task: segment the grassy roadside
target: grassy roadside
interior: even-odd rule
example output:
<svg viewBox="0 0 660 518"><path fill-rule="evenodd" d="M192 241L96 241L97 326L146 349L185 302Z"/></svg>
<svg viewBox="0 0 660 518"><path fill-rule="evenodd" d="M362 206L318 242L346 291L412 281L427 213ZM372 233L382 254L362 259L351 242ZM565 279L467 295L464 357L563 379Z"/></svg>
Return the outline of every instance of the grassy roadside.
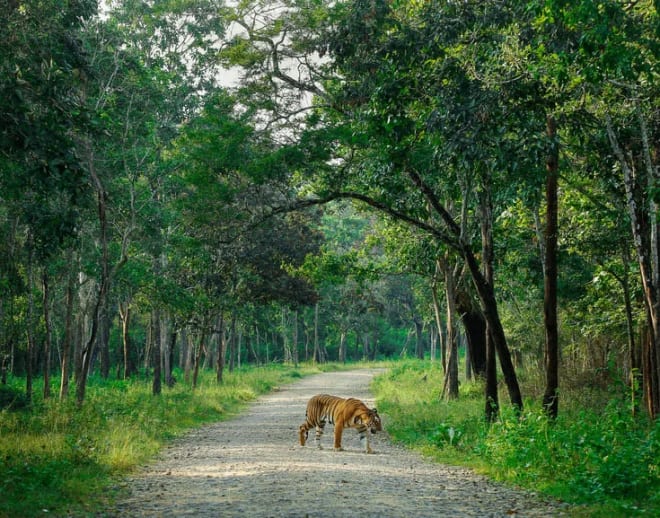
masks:
<svg viewBox="0 0 660 518"><path fill-rule="evenodd" d="M31 517L41 515L84 515L98 509L117 495L119 478L150 459L169 441L194 427L231 417L246 403L278 386L322 370L317 366L309 365L298 366L272 365L265 367L252 367L226 372L224 385L216 385L213 372L201 373L199 385L195 391L182 382L165 389L159 397L151 396L151 381L143 378L124 381L91 379L83 408L79 410L71 401L61 403L55 399L44 401L36 394L32 406L19 410L0 410L0 517ZM338 365L324 365L323 370L339 369ZM18 384L24 380L12 380Z"/></svg>
<svg viewBox="0 0 660 518"><path fill-rule="evenodd" d="M492 478L575 504L573 515L596 517L660 516L660 423L650 423L647 418L632 418L624 394L618 394L615 388L604 394L583 389L563 389L560 416L554 425L546 420L537 401L528 399L522 418L518 419L507 410L508 399L504 391L499 397L503 409L501 419L489 428L484 422L483 393L481 384L462 384L459 401L447 402L441 399L443 377L440 365L424 361L409 360L395 364L389 372L377 378L372 386L381 412L386 415L385 427L393 439L417 450L439 462L470 467ZM539 380L521 378L524 394L535 394Z"/></svg>

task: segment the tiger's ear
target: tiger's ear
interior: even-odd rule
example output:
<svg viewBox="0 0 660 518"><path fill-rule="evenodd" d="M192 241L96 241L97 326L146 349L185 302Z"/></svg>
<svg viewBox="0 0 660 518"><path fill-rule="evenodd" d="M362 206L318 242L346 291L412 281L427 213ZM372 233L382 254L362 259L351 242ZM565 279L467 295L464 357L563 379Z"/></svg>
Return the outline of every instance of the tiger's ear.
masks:
<svg viewBox="0 0 660 518"><path fill-rule="evenodd" d="M355 416L354 420L354 424L362 424L362 420L359 416Z"/></svg>

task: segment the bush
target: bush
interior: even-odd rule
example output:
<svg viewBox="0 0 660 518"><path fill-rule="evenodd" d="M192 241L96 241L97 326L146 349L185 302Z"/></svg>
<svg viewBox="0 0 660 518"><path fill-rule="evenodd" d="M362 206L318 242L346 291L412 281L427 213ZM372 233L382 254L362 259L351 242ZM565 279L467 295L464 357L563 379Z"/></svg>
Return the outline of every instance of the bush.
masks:
<svg viewBox="0 0 660 518"><path fill-rule="evenodd" d="M603 516L626 516L641 511L651 514L660 513L660 422L651 423L645 416L632 417L628 401L611 392L602 397L610 400L606 405L589 407L574 403L578 398L563 394L565 405L556 421L549 421L537 400L526 401L526 410L521 417L503 402L499 420L489 427L485 422L482 384L466 383L461 386L460 399L451 402L443 401L439 392L443 382L442 370L436 364L406 361L377 379L373 386L380 408L385 415L387 431L393 439L417 449L441 462L475 467L494 478L575 503L599 507Z"/></svg>
<svg viewBox="0 0 660 518"><path fill-rule="evenodd" d="M0 410L4 409L15 410L23 409L29 406L29 400L23 392L13 387L6 385L0 385Z"/></svg>

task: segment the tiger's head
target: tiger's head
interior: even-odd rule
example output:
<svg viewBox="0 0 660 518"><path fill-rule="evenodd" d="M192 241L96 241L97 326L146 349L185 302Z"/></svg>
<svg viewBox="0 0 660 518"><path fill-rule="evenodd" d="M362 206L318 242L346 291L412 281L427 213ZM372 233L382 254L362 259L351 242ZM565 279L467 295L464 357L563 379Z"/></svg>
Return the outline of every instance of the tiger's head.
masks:
<svg viewBox="0 0 660 518"><path fill-rule="evenodd" d="M365 407L363 411L356 415L354 419L354 424L358 425L362 424L366 426L370 431L373 435L374 434L379 431L382 431L382 423L377 411L375 408L371 409Z"/></svg>

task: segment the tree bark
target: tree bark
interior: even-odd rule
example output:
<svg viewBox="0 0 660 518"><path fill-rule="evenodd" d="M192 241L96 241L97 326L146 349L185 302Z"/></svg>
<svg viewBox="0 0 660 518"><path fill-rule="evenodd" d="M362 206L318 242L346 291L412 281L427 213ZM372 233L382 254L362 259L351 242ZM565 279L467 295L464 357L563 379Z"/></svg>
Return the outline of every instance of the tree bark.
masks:
<svg viewBox="0 0 660 518"><path fill-rule="evenodd" d="M152 345L153 376L152 389L152 395L161 395L162 390L161 352L162 353L161 343L160 322L161 318L159 309L155 307L152 311L151 327Z"/></svg>
<svg viewBox="0 0 660 518"><path fill-rule="evenodd" d="M68 397L69 390L70 368L71 354L73 338L73 311L74 295L75 271L73 267L73 254L70 250L68 254L68 264L72 266L69 270L67 278L66 297L65 332L64 337L61 364L61 378L59 399L62 401Z"/></svg>
<svg viewBox="0 0 660 518"><path fill-rule="evenodd" d="M445 373L443 392L446 399L451 400L457 399L459 394L458 365L458 351L456 331L456 312L455 301L456 297L455 288L455 276L453 270L449 264L444 263L445 277L445 282L447 313L446 326L447 333L446 342L448 353L447 369Z"/></svg>
<svg viewBox="0 0 660 518"><path fill-rule="evenodd" d="M195 389L198 383L199 369L200 368L201 356L204 349L207 336L207 329L206 322L203 322L203 325L199 342L195 348L193 356L194 358L193 363L192 388Z"/></svg>
<svg viewBox="0 0 660 518"><path fill-rule="evenodd" d="M446 342L443 338L443 329L440 312L440 302L438 294L438 277L440 276L442 268L440 262L436 260L434 274L431 289L434 313L435 322L437 330L438 340L440 347L440 352L441 364L444 372L446 372L446 348L445 346Z"/></svg>
<svg viewBox="0 0 660 518"><path fill-rule="evenodd" d="M107 193L100 179L96 173L93 161L93 153L90 152L89 162L90 166L90 174L97 197L97 210L99 222L101 253L101 275L97 297L91 318L91 333L86 345L82 348L81 369L80 375L76 380L76 398L78 406L82 406L85 397L86 385L94 349L99 331L99 321L105 311L110 282L110 276L107 227ZM122 250L122 257L116 268L118 268L127 260Z"/></svg>
<svg viewBox="0 0 660 518"><path fill-rule="evenodd" d="M318 324L319 326L319 303L317 302L314 309L314 339L313 358L313 362L318 363L323 363L322 355L320 349Z"/></svg>
<svg viewBox="0 0 660 518"><path fill-rule="evenodd" d="M414 315L413 320L415 331L415 356L419 359L424 359L424 354L423 331L423 323L418 315Z"/></svg>
<svg viewBox="0 0 660 518"><path fill-rule="evenodd" d="M123 379L128 379L132 376L134 368L131 356L132 352L129 330L130 326L131 308L130 302L125 301L119 303L119 313L121 322L122 334L123 369Z"/></svg>
<svg viewBox="0 0 660 518"><path fill-rule="evenodd" d="M493 264L494 256L492 232L492 212L491 179L490 174L487 170L482 177L482 190L479 197L479 204L481 224L483 279L493 299L492 303L487 303L482 294L480 297L483 307L486 324L485 336L486 352L485 414L487 422L494 422L499 412L499 398L497 384L496 353L499 354L502 368L512 401L515 406L522 408L522 401L509 354L501 327L493 290L494 282L494 275ZM490 319L487 312L491 313Z"/></svg>
<svg viewBox="0 0 660 518"><path fill-rule="evenodd" d="M218 340L218 347L216 365L216 380L218 384L222 384L223 380L224 368L227 348L227 344L225 334L224 313L221 312L218 318L217 326Z"/></svg>
<svg viewBox="0 0 660 518"><path fill-rule="evenodd" d="M486 338L487 332L485 319L478 307L474 307L472 301L467 293L461 291L457 293L457 301L456 306L462 322L466 337L467 343L469 362L472 374L485 380L487 360L486 351Z"/></svg>
<svg viewBox="0 0 660 518"><path fill-rule="evenodd" d="M347 334L346 330L342 329L340 333L340 339L338 359L339 362L344 363L346 362L346 338Z"/></svg>
<svg viewBox="0 0 660 518"><path fill-rule="evenodd" d="M45 267L44 268L42 279L43 293L43 309L45 329L44 351L43 370L44 385L43 396L44 400L51 398L50 378L51 362L52 336L52 325L50 313L50 291L48 274Z"/></svg>
<svg viewBox="0 0 660 518"><path fill-rule="evenodd" d="M27 338L26 371L26 396L29 401L32 401L33 391L33 363L35 347L35 338L34 336L35 322L34 295L33 263L32 243L30 243L27 264L28 289Z"/></svg>
<svg viewBox="0 0 660 518"><path fill-rule="evenodd" d="M545 352L546 380L546 386L543 398L543 405L547 415L553 420L558 416L559 397L558 391L559 385L559 378L558 374L559 356L557 312L557 243L558 221L558 168L559 152L556 122L552 116L547 117L547 135L550 146L549 154L546 161L546 221L544 235L545 248L544 289Z"/></svg>
<svg viewBox="0 0 660 518"><path fill-rule="evenodd" d="M298 309L294 309L293 314L292 348L293 354L294 366L298 368L299 362L299 346L298 348L299 340L299 313Z"/></svg>

